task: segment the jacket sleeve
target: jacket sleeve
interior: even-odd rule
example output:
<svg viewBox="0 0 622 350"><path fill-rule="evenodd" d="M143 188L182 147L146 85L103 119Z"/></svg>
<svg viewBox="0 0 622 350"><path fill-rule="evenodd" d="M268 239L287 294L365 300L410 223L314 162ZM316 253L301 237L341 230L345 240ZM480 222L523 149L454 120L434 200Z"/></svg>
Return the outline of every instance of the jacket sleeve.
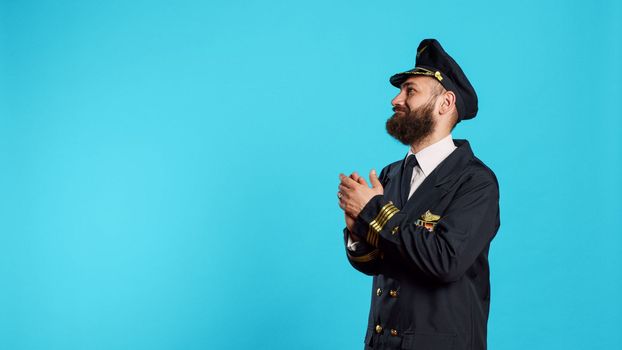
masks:
<svg viewBox="0 0 622 350"><path fill-rule="evenodd" d="M377 247L373 247L365 242L359 241L354 251L350 250L346 247L345 249L348 260L352 267L361 272L367 275L376 275L380 273L382 262L382 256L380 251ZM346 226L343 231L344 233L344 244L347 245L347 240L350 233Z"/></svg>
<svg viewBox="0 0 622 350"><path fill-rule="evenodd" d="M388 255L395 256L406 264L441 282L451 282L459 280L490 242L499 228L499 197L498 184L494 174L481 171L464 182L456 192L455 196L431 232L418 223L416 218L409 218L382 195L374 196L363 209L356 221L353 231L372 246Z"/></svg>
<svg viewBox="0 0 622 350"><path fill-rule="evenodd" d="M357 242L355 250L351 250L347 248L349 234L351 234L346 226L343 230L345 252L349 262L355 269L367 275L376 275L380 273L383 265L383 254L377 246L373 246L364 240L360 240ZM388 170L386 166L379 175L379 180L383 186L386 184L386 174Z"/></svg>

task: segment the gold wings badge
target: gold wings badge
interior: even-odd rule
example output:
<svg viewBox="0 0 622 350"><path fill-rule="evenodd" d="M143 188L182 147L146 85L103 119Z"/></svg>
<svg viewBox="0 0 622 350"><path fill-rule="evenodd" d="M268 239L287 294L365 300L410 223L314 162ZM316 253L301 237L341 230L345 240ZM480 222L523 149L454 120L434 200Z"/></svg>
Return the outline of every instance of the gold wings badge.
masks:
<svg viewBox="0 0 622 350"><path fill-rule="evenodd" d="M418 219L415 223L416 225L421 226L425 228L429 231L431 232L434 228L436 224L441 217L442 216L434 214L429 210L427 210L422 216L421 214L421 219Z"/></svg>

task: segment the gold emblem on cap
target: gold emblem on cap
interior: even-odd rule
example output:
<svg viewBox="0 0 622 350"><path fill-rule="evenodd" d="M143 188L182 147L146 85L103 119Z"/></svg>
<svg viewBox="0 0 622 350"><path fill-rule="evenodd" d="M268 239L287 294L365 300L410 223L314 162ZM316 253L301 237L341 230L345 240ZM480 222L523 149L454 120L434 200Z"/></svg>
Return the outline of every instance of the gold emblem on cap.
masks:
<svg viewBox="0 0 622 350"><path fill-rule="evenodd" d="M428 209L421 217L421 219L424 221L431 222L438 221L440 218L440 216L435 214L432 214Z"/></svg>
<svg viewBox="0 0 622 350"><path fill-rule="evenodd" d="M399 74L403 74L420 75L432 76L438 80L438 81L442 81L443 77L440 71L433 71L422 67L418 67L416 66L414 70L403 72Z"/></svg>

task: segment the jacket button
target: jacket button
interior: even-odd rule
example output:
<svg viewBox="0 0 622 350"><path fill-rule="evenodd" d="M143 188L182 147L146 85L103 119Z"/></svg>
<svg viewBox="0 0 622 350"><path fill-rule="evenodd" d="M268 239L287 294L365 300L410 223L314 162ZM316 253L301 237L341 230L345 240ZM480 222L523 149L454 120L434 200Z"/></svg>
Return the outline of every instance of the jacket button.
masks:
<svg viewBox="0 0 622 350"><path fill-rule="evenodd" d="M395 290L390 290L389 295L392 297L396 297L398 296L398 292Z"/></svg>
<svg viewBox="0 0 622 350"><path fill-rule="evenodd" d="M399 229L399 226L397 226L393 228L391 232L393 235L397 233Z"/></svg>
<svg viewBox="0 0 622 350"><path fill-rule="evenodd" d="M397 330L393 329L392 330L391 328L390 333L392 336L397 336L398 334Z"/></svg>
<svg viewBox="0 0 622 350"><path fill-rule="evenodd" d="M377 334L378 332L378 334L382 332L383 329L381 325L376 325L375 330Z"/></svg>
<svg viewBox="0 0 622 350"><path fill-rule="evenodd" d="M380 288L378 288L376 292L377 297L378 296L381 296L382 292L382 289Z"/></svg>

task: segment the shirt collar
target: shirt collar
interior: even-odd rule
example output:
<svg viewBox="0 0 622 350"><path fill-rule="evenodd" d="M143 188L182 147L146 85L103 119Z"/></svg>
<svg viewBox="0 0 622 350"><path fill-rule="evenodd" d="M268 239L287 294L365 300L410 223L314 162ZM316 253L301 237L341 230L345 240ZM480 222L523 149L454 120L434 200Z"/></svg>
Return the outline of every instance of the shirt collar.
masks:
<svg viewBox="0 0 622 350"><path fill-rule="evenodd" d="M419 166L426 177L448 156L457 148L454 143L451 134L448 135L435 143L428 146L416 153L412 153L412 147L410 147L406 157L412 154L415 154Z"/></svg>

